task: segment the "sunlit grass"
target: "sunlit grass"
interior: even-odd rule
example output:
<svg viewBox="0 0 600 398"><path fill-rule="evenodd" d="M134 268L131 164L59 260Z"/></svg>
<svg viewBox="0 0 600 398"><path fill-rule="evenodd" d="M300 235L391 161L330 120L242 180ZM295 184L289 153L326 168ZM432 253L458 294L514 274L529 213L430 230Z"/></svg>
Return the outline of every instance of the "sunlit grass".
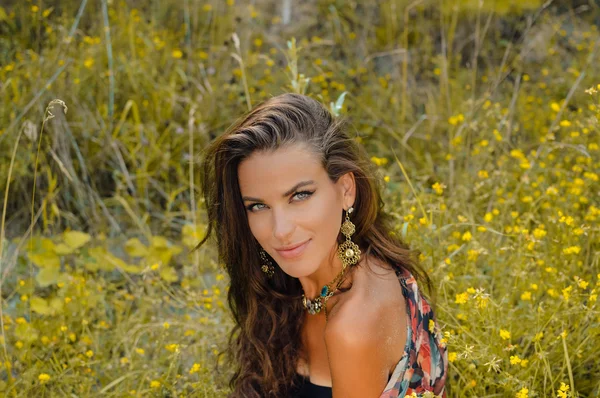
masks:
<svg viewBox="0 0 600 398"><path fill-rule="evenodd" d="M239 2L152 2L144 9L131 8L126 1L62 1L54 7L25 0L0 11L0 30L12 39L0 42L0 175L3 209L0 253L3 333L0 351L0 393L7 396L224 396L226 376L212 371L232 323L226 309L227 280L211 247L188 253L204 235L204 216L196 164L206 143L225 130L234 119L262 100L288 90L314 95L334 112L351 116L355 138L366 146L385 183L385 208L397 218L396 232L422 252L421 259L436 284L436 314L450 353L449 396L567 397L600 395L600 320L597 298L600 282L599 246L600 186L598 33L593 9L564 10L541 7L541 2L460 2L439 12L432 2L385 2L352 6L324 0L293 7L289 25L282 9ZM68 106L68 114L48 105L57 97Z"/></svg>

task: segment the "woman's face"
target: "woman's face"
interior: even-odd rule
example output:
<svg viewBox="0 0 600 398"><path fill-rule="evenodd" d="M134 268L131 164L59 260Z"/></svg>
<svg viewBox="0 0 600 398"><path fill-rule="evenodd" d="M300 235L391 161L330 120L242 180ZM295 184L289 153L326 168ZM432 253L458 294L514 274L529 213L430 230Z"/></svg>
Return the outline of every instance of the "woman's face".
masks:
<svg viewBox="0 0 600 398"><path fill-rule="evenodd" d="M241 162L238 168L239 184L251 231L259 243L287 274L297 278L310 275L322 266L330 262L342 221L342 209L346 209L354 203L355 189L353 173L348 173L341 177L336 184L332 183L317 157L301 144L294 144L269 152L257 151ZM305 243L299 253L279 251L285 247Z"/></svg>

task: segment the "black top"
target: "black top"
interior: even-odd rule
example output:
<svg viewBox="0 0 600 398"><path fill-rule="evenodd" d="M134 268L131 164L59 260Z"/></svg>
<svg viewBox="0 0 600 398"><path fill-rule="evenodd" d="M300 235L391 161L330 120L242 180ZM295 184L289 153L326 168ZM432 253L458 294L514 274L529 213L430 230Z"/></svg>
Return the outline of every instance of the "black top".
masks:
<svg viewBox="0 0 600 398"><path fill-rule="evenodd" d="M311 383L309 377L296 373L296 380L299 385L292 393L289 398L332 398L332 388L330 387L318 385Z"/></svg>
<svg viewBox="0 0 600 398"><path fill-rule="evenodd" d="M295 388L289 398L332 398L332 387L317 385L311 383L309 377L296 373L296 381L299 387ZM388 383L391 378L391 373L388 378Z"/></svg>

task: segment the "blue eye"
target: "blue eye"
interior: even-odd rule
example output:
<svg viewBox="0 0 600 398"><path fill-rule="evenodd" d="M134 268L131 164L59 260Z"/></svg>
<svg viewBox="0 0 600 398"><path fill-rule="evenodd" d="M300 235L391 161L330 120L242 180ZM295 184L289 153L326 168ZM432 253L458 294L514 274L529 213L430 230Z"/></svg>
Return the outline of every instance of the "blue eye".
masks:
<svg viewBox="0 0 600 398"><path fill-rule="evenodd" d="M260 203L254 203L256 204L252 204L246 207L250 212L254 212L254 206L263 205Z"/></svg>
<svg viewBox="0 0 600 398"><path fill-rule="evenodd" d="M294 194L294 196L301 195L306 195L305 199L306 199L311 196L314 192L315 191L309 192L311 191L301 191Z"/></svg>
<svg viewBox="0 0 600 398"><path fill-rule="evenodd" d="M301 201L308 199L315 192L313 191L299 191L294 194L293 197L298 197L296 196L302 197L298 200ZM250 212L254 212L254 206L262 205L264 204L259 203L255 203L246 207Z"/></svg>

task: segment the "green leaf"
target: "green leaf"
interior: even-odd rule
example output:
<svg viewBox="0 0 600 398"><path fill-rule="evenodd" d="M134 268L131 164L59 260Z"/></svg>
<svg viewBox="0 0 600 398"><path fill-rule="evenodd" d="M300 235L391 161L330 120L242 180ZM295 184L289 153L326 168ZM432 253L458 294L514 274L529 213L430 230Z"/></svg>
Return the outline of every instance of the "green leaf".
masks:
<svg viewBox="0 0 600 398"><path fill-rule="evenodd" d="M338 98L335 104L335 106L333 102L330 103L331 112L336 116L339 116L342 108L345 96L347 93L345 90Z"/></svg>
<svg viewBox="0 0 600 398"><path fill-rule="evenodd" d="M160 236L153 236L151 239L151 243L153 248L168 249L169 245L169 244L168 240L164 237Z"/></svg>
<svg viewBox="0 0 600 398"><path fill-rule="evenodd" d="M8 16L4 8L2 7L0 7L0 21L6 21L8 20Z"/></svg>
<svg viewBox="0 0 600 398"><path fill-rule="evenodd" d="M54 249L55 253L59 255L64 255L71 254L75 251L74 250L71 246L69 246L63 243L60 243L56 245Z"/></svg>
<svg viewBox="0 0 600 398"><path fill-rule="evenodd" d="M23 323L17 325L14 332L17 339L25 342L30 343L38 339L39 333L30 323Z"/></svg>
<svg viewBox="0 0 600 398"><path fill-rule="evenodd" d="M46 287L50 285L55 284L58 280L60 270L60 266L49 266L40 270L36 276L36 281L40 287Z"/></svg>
<svg viewBox="0 0 600 398"><path fill-rule="evenodd" d="M78 231L68 231L63 234L63 238L66 244L72 248L77 249L83 246L91 240L91 236L89 234Z"/></svg>
<svg viewBox="0 0 600 398"><path fill-rule="evenodd" d="M36 265L41 268L50 267L60 267L60 258L54 253L46 252L44 253L28 253L29 259Z"/></svg>
<svg viewBox="0 0 600 398"><path fill-rule="evenodd" d="M148 248L137 238L130 238L125 244L125 250L127 254L131 257L142 257L146 256L148 252Z"/></svg>
<svg viewBox="0 0 600 398"><path fill-rule="evenodd" d="M52 310L54 314L59 314L63 312L64 306L64 300L58 297L53 297L50 301L49 305Z"/></svg>
<svg viewBox="0 0 600 398"><path fill-rule="evenodd" d="M134 274L138 274L142 272L143 270L144 269L140 266L125 264L125 265L121 267L125 272Z"/></svg>
<svg viewBox="0 0 600 398"><path fill-rule="evenodd" d="M39 314L44 315L51 315L53 314L53 310L44 299L36 296L35 296L30 299L30 306L33 311Z"/></svg>
<svg viewBox="0 0 600 398"><path fill-rule="evenodd" d="M88 270L92 272L98 271L99 267L95 259L91 259L91 261L87 261L84 263L84 267Z"/></svg>
<svg viewBox="0 0 600 398"><path fill-rule="evenodd" d="M105 248L101 247L93 247L88 250L89 258L85 265L87 268L93 271L100 269L101 270L110 271L114 269L116 264L118 266L117 258L108 252Z"/></svg>
<svg viewBox="0 0 600 398"><path fill-rule="evenodd" d="M402 235L403 239L406 239L407 237L408 225L409 227L409 222L404 222L403 225L402 231Z"/></svg>
<svg viewBox="0 0 600 398"><path fill-rule="evenodd" d="M175 270L171 267L163 267L160 271L160 277L164 280L168 282L175 282L178 280L178 276Z"/></svg>

